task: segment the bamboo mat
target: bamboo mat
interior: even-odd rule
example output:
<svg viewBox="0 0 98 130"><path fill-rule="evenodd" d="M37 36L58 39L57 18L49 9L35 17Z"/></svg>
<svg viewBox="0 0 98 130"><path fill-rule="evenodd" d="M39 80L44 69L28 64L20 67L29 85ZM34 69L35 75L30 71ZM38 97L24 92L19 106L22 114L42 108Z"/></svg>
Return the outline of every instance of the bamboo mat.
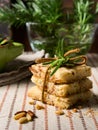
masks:
<svg viewBox="0 0 98 130"><path fill-rule="evenodd" d="M89 78L92 80L93 84L93 90L92 88L93 95L92 99L90 99L87 103L83 104L81 109L78 109L78 112L73 112L73 109L65 110L64 111L65 114L61 116L57 116L55 113L56 109L55 107L47 105L44 105L45 109L41 110L37 110L34 105L30 105L29 103L30 99L27 96L27 92L29 88L33 86L33 84L29 78L24 79L13 84L9 84L2 87L0 87L0 130L98 130L98 55L96 54L88 54L88 63L92 68L92 76ZM29 122L25 124L19 124L17 120L16 122L13 118L14 113L21 110L33 110L37 117L34 121Z"/></svg>

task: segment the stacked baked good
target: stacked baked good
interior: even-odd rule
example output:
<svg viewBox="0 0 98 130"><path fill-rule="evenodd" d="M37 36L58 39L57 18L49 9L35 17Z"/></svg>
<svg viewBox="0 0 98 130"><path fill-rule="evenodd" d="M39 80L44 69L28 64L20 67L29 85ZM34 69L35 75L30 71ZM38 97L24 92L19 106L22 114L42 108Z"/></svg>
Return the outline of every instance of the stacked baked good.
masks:
<svg viewBox="0 0 98 130"><path fill-rule="evenodd" d="M44 77L48 66L45 66L41 64L31 65L30 69L33 74L32 78L31 79L34 84L35 82L35 86L32 87L28 92L28 96L36 100L40 100L43 101L48 104L56 106L62 108L68 108L73 105L77 103L79 101L84 101L90 98L91 94L90 90L92 87L92 83L90 79L87 77L91 75L91 69L90 67L85 65L81 65L71 68L61 67L55 72L53 76L48 76L50 75L49 73L51 72L48 72L45 86L44 86L43 87L44 82L45 77ZM44 91L43 88L44 87ZM42 98L43 96L43 100Z"/></svg>
<svg viewBox="0 0 98 130"><path fill-rule="evenodd" d="M51 68L50 70L49 65L44 65L43 63L40 63L33 65L29 68L32 73L33 74L31 78L32 82L36 85L31 88L30 88L28 92L28 96L35 100L38 100L50 105L54 105L55 106L63 109L66 108L66 109L69 108L80 101L84 101L88 100L91 96L92 94L90 90L92 87L92 82L89 78L90 75L91 77L91 68L85 64L73 66L74 67L69 67L63 66L59 67L53 75L51 75L51 71L52 73L54 68Z"/></svg>

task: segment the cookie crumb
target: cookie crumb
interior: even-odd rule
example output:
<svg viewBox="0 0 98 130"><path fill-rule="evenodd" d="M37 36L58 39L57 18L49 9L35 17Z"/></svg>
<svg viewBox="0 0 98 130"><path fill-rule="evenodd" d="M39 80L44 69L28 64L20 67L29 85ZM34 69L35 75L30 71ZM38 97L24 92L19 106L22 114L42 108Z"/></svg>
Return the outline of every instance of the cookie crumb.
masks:
<svg viewBox="0 0 98 130"><path fill-rule="evenodd" d="M58 115L64 115L64 111L62 110L58 110L54 112Z"/></svg>
<svg viewBox="0 0 98 130"><path fill-rule="evenodd" d="M78 111L78 110L79 109L75 108L71 110L75 113L79 112Z"/></svg>
<svg viewBox="0 0 98 130"><path fill-rule="evenodd" d="M35 105L35 101L34 100L30 100L32 101L29 101L30 106L31 105Z"/></svg>
<svg viewBox="0 0 98 130"><path fill-rule="evenodd" d="M37 110L45 109L44 108L44 106L42 105L36 104L36 106L35 106Z"/></svg>

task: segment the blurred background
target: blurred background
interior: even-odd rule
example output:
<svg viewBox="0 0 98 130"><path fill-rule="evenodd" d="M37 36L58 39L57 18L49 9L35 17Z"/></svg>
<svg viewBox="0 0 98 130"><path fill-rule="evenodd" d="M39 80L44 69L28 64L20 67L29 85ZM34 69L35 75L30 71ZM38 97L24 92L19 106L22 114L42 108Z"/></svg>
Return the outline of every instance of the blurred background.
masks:
<svg viewBox="0 0 98 130"><path fill-rule="evenodd" d="M0 23L0 34L4 34L2 35L6 36L10 34L12 36L13 40L18 41L16 42L21 42L23 43L25 47L25 51L31 51L31 49L28 39L25 25L24 27L22 27L18 28L18 29L14 27L11 27L9 30L9 25L2 23ZM98 29L97 29L95 34L94 37L93 43L91 48L90 50L91 54L93 52L98 53L98 48L97 50L98 46ZM69 10L67 11L72 11L73 9L73 0L63 0L64 5L63 3L63 5L64 11ZM2 7L6 5L10 8L11 8L11 4L16 3L16 0L0 0L0 7ZM95 21L95 23L98 23L98 18L96 18ZM98 3L98 0L91 0L95 2L95 6L97 1ZM25 3L26 3L27 0L21 0Z"/></svg>

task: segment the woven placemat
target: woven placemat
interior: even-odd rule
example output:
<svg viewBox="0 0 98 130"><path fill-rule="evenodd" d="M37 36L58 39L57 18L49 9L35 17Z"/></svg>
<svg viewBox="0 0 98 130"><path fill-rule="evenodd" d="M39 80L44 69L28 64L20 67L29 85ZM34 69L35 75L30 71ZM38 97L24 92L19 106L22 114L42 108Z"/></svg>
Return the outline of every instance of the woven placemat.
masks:
<svg viewBox="0 0 98 130"><path fill-rule="evenodd" d="M44 52L43 50L35 53L29 52L25 52L14 60L7 65L3 74L2 72L0 75L0 86L4 86L5 85L14 83L23 79L27 77L31 76L31 72L29 70L29 66L30 66L36 62L33 61L37 58L40 58L44 56Z"/></svg>

